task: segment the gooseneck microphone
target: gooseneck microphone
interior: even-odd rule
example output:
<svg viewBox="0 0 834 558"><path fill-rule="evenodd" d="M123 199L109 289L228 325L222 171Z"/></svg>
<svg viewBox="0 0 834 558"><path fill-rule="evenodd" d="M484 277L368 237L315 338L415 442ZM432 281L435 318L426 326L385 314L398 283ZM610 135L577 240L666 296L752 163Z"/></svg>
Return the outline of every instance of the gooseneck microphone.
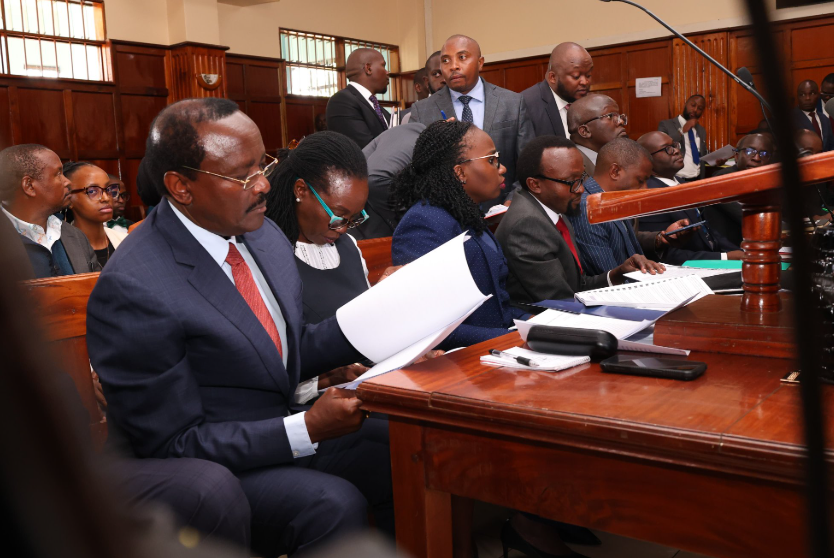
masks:
<svg viewBox="0 0 834 558"><path fill-rule="evenodd" d="M677 37L686 43L710 62L726 74L742 87L758 99L763 106L767 108L768 111L772 111L771 107L763 97L752 87L750 83L743 80L738 76L733 73L696 45L661 19L649 10L638 4L629 0L600 0L603 2L620 2L631 5L641 10L651 17ZM747 72L750 82L752 82L752 76Z"/></svg>
<svg viewBox="0 0 834 558"><path fill-rule="evenodd" d="M740 67L737 71L739 78L751 88L755 90L755 84L751 72L745 67ZM773 128L769 119L767 111L765 109L765 105L761 103L762 113L764 118L767 123L772 133L773 132Z"/></svg>

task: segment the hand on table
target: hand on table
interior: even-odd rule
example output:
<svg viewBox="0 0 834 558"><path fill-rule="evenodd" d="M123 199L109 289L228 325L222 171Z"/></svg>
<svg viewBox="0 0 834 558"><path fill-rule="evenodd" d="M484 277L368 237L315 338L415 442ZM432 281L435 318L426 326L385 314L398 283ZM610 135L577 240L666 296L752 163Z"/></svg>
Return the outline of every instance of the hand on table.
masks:
<svg viewBox="0 0 834 558"><path fill-rule="evenodd" d="M664 265L648 259L644 255L634 254L618 267L613 269L610 276L612 283L617 284L622 284L625 280L624 274L640 270L639 271L653 275L662 274L666 269Z"/></svg>
<svg viewBox="0 0 834 558"><path fill-rule="evenodd" d="M744 251L742 250L733 250L735 251L728 252L727 255L727 259L730 260L741 260L743 259Z"/></svg>

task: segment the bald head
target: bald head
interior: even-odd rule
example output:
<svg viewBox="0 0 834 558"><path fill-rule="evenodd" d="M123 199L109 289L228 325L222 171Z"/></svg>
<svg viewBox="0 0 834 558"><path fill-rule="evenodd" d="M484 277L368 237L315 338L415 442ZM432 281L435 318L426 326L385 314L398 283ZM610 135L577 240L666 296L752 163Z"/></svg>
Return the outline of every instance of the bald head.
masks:
<svg viewBox="0 0 834 558"><path fill-rule="evenodd" d="M599 94L591 94L577 100L568 110L568 127L571 134L575 133L579 126L583 124L592 118L604 114L605 108L612 105L617 106L616 102L611 98L605 95Z"/></svg>
<svg viewBox="0 0 834 558"><path fill-rule="evenodd" d="M677 146L670 136L660 131L652 131L643 135L638 139L638 143L649 153L652 159L653 171L655 175L665 178L672 178L684 167L684 160L680 150L679 143Z"/></svg>
<svg viewBox="0 0 834 558"><path fill-rule="evenodd" d="M576 103L571 104L567 114L568 124L571 139L576 143L597 152L608 142L618 137L627 137L625 126L626 122L620 116L620 110L616 102L607 95L591 94L577 100Z"/></svg>
<svg viewBox="0 0 834 558"><path fill-rule="evenodd" d="M448 38L444 44L444 48L451 43L462 45L466 46L476 57L481 57L481 50L477 41L467 35L457 34ZM441 53L444 51L441 48Z"/></svg>
<svg viewBox="0 0 834 558"><path fill-rule="evenodd" d="M823 151L823 144L821 138L813 131L805 129L801 129L796 132L795 139L795 143L799 151L805 151L811 154L817 154Z"/></svg>
<svg viewBox="0 0 834 558"><path fill-rule="evenodd" d="M591 77L593 66L592 58L585 48L576 43L566 42L558 45L552 50L547 73L545 78L553 91L566 102L573 103L578 99L587 95L590 91Z"/></svg>
<svg viewBox="0 0 834 558"><path fill-rule="evenodd" d="M440 58L441 70L446 84L450 89L463 94L467 94L474 89L480 78L480 73L484 62L479 45L475 40L464 35L452 35L443 45Z"/></svg>
<svg viewBox="0 0 834 558"><path fill-rule="evenodd" d="M348 80L362 85L368 89L373 94L381 94L387 91L389 80L385 60L381 53L371 48L360 48L353 51L349 56L346 62L345 70L345 74Z"/></svg>

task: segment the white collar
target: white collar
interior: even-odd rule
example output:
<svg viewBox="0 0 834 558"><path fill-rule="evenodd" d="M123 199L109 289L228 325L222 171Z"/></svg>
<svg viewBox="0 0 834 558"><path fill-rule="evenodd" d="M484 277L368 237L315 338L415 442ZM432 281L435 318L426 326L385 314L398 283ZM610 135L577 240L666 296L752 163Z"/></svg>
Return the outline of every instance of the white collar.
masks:
<svg viewBox="0 0 834 558"><path fill-rule="evenodd" d="M469 92L465 94L473 98L471 99L477 100L483 103L485 96L485 92L482 78L479 77L476 86ZM456 91L449 89L451 97L453 102L459 99L465 93L460 93Z"/></svg>
<svg viewBox="0 0 834 558"><path fill-rule="evenodd" d="M169 205L174 213L197 241L208 253L215 262L220 266L224 264L229 251L229 243L235 241L235 236L231 239L227 240L221 236L211 232L203 228L196 224L183 214L169 201Z"/></svg>
<svg viewBox="0 0 834 558"><path fill-rule="evenodd" d="M562 98L554 91L550 88L557 105L559 111L565 110L570 103Z"/></svg>
<svg viewBox="0 0 834 558"><path fill-rule="evenodd" d="M349 85L354 87L358 91L359 91L366 100L370 100L370 97L374 95L367 88L360 84L356 82L350 81Z"/></svg>
<svg viewBox="0 0 834 558"><path fill-rule="evenodd" d="M554 211L547 206L543 203L530 191L530 195L542 206L550 220L551 220L555 226L561 217L560 214Z"/></svg>
<svg viewBox="0 0 834 558"><path fill-rule="evenodd" d="M23 221L12 214L4 207L0 206L4 214L8 217L19 234L40 245L45 247L51 251L52 247L61 237L62 225L62 221L54 215L50 215L47 219L47 227L45 231L41 226Z"/></svg>
<svg viewBox="0 0 834 558"><path fill-rule="evenodd" d="M576 144L577 148L585 154L591 161L595 166L598 156L598 152L594 151L587 147Z"/></svg>
<svg viewBox="0 0 834 558"><path fill-rule="evenodd" d="M677 180L673 179L664 178L659 176L655 176L655 177L667 186L676 186L680 184Z"/></svg>

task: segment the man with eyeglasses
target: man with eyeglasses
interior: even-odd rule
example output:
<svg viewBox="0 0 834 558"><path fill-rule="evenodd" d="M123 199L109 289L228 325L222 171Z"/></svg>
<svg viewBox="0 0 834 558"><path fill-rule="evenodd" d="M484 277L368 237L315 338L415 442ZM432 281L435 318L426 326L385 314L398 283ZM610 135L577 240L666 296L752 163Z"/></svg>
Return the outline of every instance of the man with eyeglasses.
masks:
<svg viewBox="0 0 834 558"><path fill-rule="evenodd" d="M605 95L597 94L589 94L573 103L568 110L567 116L570 138L574 142L581 153L586 174L593 176L599 151L604 145L618 137L627 137L626 127L627 123L627 116L620 113L618 104L611 98Z"/></svg>
<svg viewBox="0 0 834 558"><path fill-rule="evenodd" d="M252 553L262 556L303 553L330 539L366 527L369 504L374 506L377 528L393 531L390 460L386 439L369 438L359 400L350 393L330 387L306 412L292 413L289 408L298 382L364 358L348 341L334 317L315 325L304 325L300 282L291 244L273 221L265 219L268 179L278 163L266 153L258 126L228 99L187 99L164 108L151 125L145 157L163 199L110 260L89 299L87 321L89 355L108 398L108 428L126 435L137 457L177 461L184 457L210 461L232 472L250 507Z"/></svg>
<svg viewBox="0 0 834 558"><path fill-rule="evenodd" d="M16 231L31 265L31 278L43 278L101 271L94 251L87 238L82 232L53 214L68 207L70 200L70 181L63 175L61 159L54 152L41 145L24 144L7 148L0 152L0 199L2 207L4 227L10 225Z"/></svg>
<svg viewBox="0 0 834 558"><path fill-rule="evenodd" d="M698 93L688 98L681 114L674 118L659 122L658 130L665 133L681 146L680 151L683 157L684 164L678 175L682 182L698 180L704 176L705 165L701 163L700 158L708 153L706 131L699 121L706 107L706 98Z"/></svg>
<svg viewBox="0 0 834 558"><path fill-rule="evenodd" d="M725 237L721 232L712 229L711 223L707 222L700 226L681 245L667 247L661 259L662 262L676 265L680 265L689 260L737 260L742 258L743 254L738 245ZM684 164L679 145L668 135L658 130L642 135L637 142L651 154L653 165L653 175L647 182L647 188L661 188L674 187L680 184L676 176ZM660 214L641 217L638 225L640 231L660 231L669 230L670 226L686 220L690 225L706 220L701 211L696 209L676 210Z"/></svg>
<svg viewBox="0 0 834 558"><path fill-rule="evenodd" d="M585 173L581 154L572 141L555 136L542 136L528 142L519 159L519 179L523 188L516 195L495 234L509 265L507 291L514 302L532 302L573 297L576 292L624 283L624 274L638 270L650 273L662 272L663 267L638 254L631 255L618 265L601 273L589 272L584 266L581 246L577 243L574 228L568 220L579 212L585 184L589 180Z"/></svg>

